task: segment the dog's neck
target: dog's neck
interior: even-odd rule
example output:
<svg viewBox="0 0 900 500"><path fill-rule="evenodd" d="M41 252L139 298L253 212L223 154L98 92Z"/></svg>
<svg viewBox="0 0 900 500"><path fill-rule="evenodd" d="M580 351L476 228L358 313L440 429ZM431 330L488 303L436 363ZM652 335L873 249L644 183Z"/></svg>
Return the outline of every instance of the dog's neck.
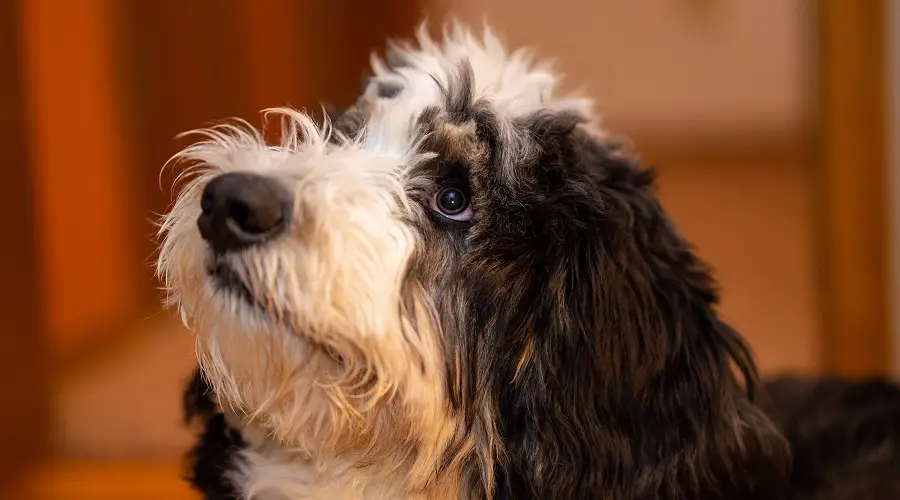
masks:
<svg viewBox="0 0 900 500"><path fill-rule="evenodd" d="M410 492L402 471L393 471L384 464L360 464L351 456L339 456L324 461L315 459L300 452L290 451L272 439L266 430L230 412L223 412L229 426L239 431L246 446L234 456L234 468L228 478L242 498L257 500L288 500L314 498L325 498L337 500L458 500L460 496L461 474L450 471L442 475L435 484L422 491Z"/></svg>

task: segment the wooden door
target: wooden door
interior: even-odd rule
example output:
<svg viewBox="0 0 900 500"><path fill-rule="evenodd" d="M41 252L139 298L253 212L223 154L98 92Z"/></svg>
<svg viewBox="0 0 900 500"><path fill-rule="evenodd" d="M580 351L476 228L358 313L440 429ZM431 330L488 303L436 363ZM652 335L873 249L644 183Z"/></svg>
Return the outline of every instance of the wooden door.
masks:
<svg viewBox="0 0 900 500"><path fill-rule="evenodd" d="M822 298L824 368L830 372L855 376L889 373L892 369L890 311L897 306L892 293L889 253L889 196L899 195L890 191L888 168L886 37L886 1L850 2L839 0L818 1L818 48L817 167L819 186L820 267Z"/></svg>

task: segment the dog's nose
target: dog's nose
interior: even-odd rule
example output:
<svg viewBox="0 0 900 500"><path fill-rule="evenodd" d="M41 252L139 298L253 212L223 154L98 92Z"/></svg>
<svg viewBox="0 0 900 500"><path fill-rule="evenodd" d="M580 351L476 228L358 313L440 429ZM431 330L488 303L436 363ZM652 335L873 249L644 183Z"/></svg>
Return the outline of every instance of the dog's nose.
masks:
<svg viewBox="0 0 900 500"><path fill-rule="evenodd" d="M214 251L219 253L236 250L264 242L279 234L287 226L291 214L292 198L291 193L276 179L256 174L243 172L222 174L209 181L202 194L201 203L202 213L197 221L201 237L207 241Z"/></svg>

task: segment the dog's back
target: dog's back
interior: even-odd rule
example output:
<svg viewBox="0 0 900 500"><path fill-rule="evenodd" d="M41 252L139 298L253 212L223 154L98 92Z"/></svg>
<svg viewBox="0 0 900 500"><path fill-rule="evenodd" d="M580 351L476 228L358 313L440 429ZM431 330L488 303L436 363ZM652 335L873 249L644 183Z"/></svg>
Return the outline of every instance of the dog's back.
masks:
<svg viewBox="0 0 900 500"><path fill-rule="evenodd" d="M883 379L856 381L832 378L780 377L766 383L767 396L761 404L789 440L793 449L792 498L803 500L881 500L900 498L900 386Z"/></svg>

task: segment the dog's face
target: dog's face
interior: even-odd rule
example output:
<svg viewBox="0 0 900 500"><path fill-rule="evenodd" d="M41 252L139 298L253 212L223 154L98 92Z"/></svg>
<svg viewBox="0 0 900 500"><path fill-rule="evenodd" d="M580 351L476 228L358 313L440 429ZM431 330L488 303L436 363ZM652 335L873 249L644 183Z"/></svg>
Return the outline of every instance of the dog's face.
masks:
<svg viewBox="0 0 900 500"><path fill-rule="evenodd" d="M478 337L474 318L486 272L497 291L516 294L501 278L504 250L536 235L528 218L539 196L542 127L554 127L555 116L538 115L553 106L566 107L565 127L573 128L582 101L552 101L553 74L529 67L523 53L508 54L490 34L482 41L458 27L440 46L420 35L420 47L393 47L388 65L378 62L361 100L331 128L318 126L302 113L282 110L283 141L266 146L260 134L241 124L203 131L208 138L177 155L194 164L193 175L164 221L159 269L173 301L196 332L198 359L222 406L266 427L283 445L320 457L345 452L364 452L370 461L413 447L426 473L474 451L476 438L487 451L494 446L490 401L473 401L463 384L474 384L471 350ZM484 428L473 432L477 415ZM464 413L461 395L468 394Z"/></svg>
<svg viewBox="0 0 900 500"><path fill-rule="evenodd" d="M707 275L663 215L651 191L652 177L595 132L587 100L556 98L554 73L530 63L525 52L507 53L489 33L482 40L457 27L438 44L421 34L418 45L393 45L386 62L376 61L363 97L330 127L318 127L302 113L283 111L283 142L272 146L247 127L220 127L179 156L200 166L166 218L159 268L170 294L196 332L198 359L221 404L265 428L285 447L320 458L350 453L364 462L405 463L410 487L423 488L444 470L463 464L462 480L490 491L497 459L514 475L527 476L532 493L556 480L564 493L580 467L591 465L589 448L605 439L627 404L669 384L674 394L656 397L707 398L724 383L729 355L747 370L753 368L740 341L707 310L716 298ZM694 348L704 349L687 381L659 378ZM665 410L682 419L675 404Z"/></svg>

